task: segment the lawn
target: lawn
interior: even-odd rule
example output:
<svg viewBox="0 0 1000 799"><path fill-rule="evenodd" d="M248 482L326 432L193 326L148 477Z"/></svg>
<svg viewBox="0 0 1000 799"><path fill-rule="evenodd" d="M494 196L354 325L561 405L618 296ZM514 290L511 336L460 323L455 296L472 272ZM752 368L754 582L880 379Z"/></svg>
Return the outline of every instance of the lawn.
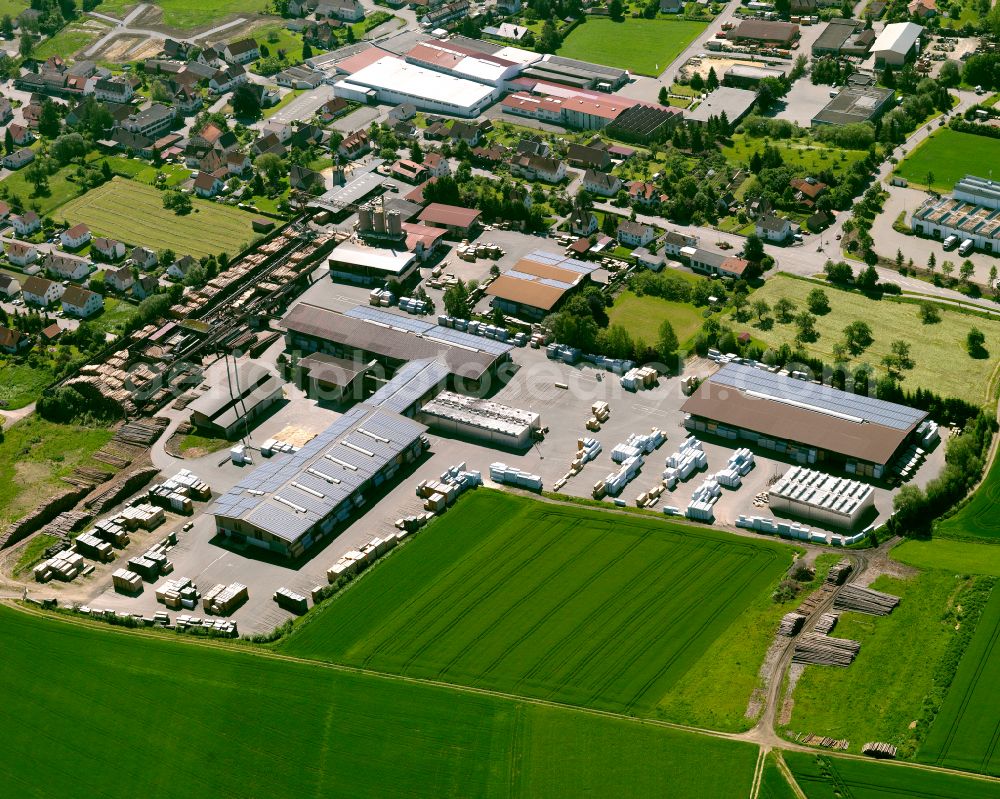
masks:
<svg viewBox="0 0 1000 799"><path fill-rule="evenodd" d="M151 799L178 795L224 797L478 797L681 796L696 799L749 795L758 747L574 710L555 708L253 654L246 649L204 646L173 639L37 617L0 606L0 680L5 688L4 720L19 731L0 750L0 772L11 797L139 795ZM39 653L44 653L48 669L38 669ZM95 674L108 690L94 690Z"/></svg>
<svg viewBox="0 0 1000 799"><path fill-rule="evenodd" d="M704 320L700 310L691 304L667 300L651 296L639 296L629 291L624 291L615 298L614 304L608 311L610 323L623 325L633 337L652 345L657 341L659 328L664 320L669 320L682 346L699 330Z"/></svg>
<svg viewBox="0 0 1000 799"><path fill-rule="evenodd" d="M1000 783L911 767L860 760L786 752L784 758L797 782L809 799L904 799L908 797L922 797L938 799L1000 799Z"/></svg>
<svg viewBox="0 0 1000 799"><path fill-rule="evenodd" d="M59 478L72 472L76 466L93 466L104 469L108 467L93 462L90 456L111 439L112 431L108 429L54 424L33 414L4 430L4 439L0 444L0 529L20 518L46 499L70 487Z"/></svg>
<svg viewBox="0 0 1000 799"><path fill-rule="evenodd" d="M221 450L231 446L232 442L224 438L208 437L192 433L181 438L178 447L179 452L186 457L194 458Z"/></svg>
<svg viewBox="0 0 1000 799"><path fill-rule="evenodd" d="M855 162L864 158L867 153L862 150L850 150L830 147L807 138L803 139L765 139L749 137L744 134L735 134L732 138L732 144L722 148L723 153L729 162L735 165L746 167L755 152L762 152L767 145L780 151L785 166L791 170L795 175L804 176L814 175L824 170L829 170L836 175L841 175Z"/></svg>
<svg viewBox="0 0 1000 799"><path fill-rule="evenodd" d="M920 762L1000 776L1000 759L996 750L1000 735L1000 693L996 688L1000 673L1000 649L996 646L1000 635L1000 591L994 590L987 603L973 637L960 662L949 691L918 755Z"/></svg>
<svg viewBox="0 0 1000 799"><path fill-rule="evenodd" d="M105 297L104 311L87 322L102 332L118 335L122 333L124 326L131 318L135 312L135 306L124 300L112 297Z"/></svg>
<svg viewBox="0 0 1000 799"><path fill-rule="evenodd" d="M54 381L55 373L50 362L31 362L28 356L20 356L16 358L0 355L0 406L9 410L16 410L36 401L46 387Z"/></svg>
<svg viewBox="0 0 1000 799"><path fill-rule="evenodd" d="M3 180L3 184L7 186L11 195L19 196L27 208L35 209L41 216L52 215L60 222L59 215L55 213L56 209L81 193L81 187L71 179L78 168L74 165L61 168L56 172L48 177L48 189L44 195L33 196L35 189L26 179L27 168L12 173Z"/></svg>
<svg viewBox="0 0 1000 799"><path fill-rule="evenodd" d="M843 341L843 328L857 320L867 321L873 329L874 343L860 355L849 361L852 367L867 363L882 373L882 358L889 353L892 341L903 340L910 343L914 369L903 372L902 386L909 389L925 388L945 397L958 397L977 403L987 401L991 377L1000 362L1000 321L982 318L953 307L939 306L941 322L926 326L920 321L920 305L886 298L877 301L857 292L838 289L828 284L821 284L829 298L831 311L817 318L816 329L820 338L804 345L806 352L833 365L833 345ZM818 283L778 273L752 294L751 301L763 299L772 307L779 298L786 297L796 304L796 313L806 309L805 298ZM738 327L738 332L744 329L769 346L776 347L784 343L794 344L797 329L794 323L782 324L776 323L769 329L762 329L755 321ZM965 349L966 336L973 326L985 333L988 357L974 360Z"/></svg>
<svg viewBox="0 0 1000 799"><path fill-rule="evenodd" d="M255 238L250 224L254 216L236 208L192 197L193 211L188 215L178 216L162 207L162 193L149 185L115 176L111 181L68 203L60 212L71 224L86 223L96 235L115 237L132 245L140 245L159 250L170 248L178 255L185 254L200 257L225 251L232 256Z"/></svg>
<svg viewBox="0 0 1000 799"><path fill-rule="evenodd" d="M106 162L114 174L135 180L151 186L155 186L157 174L162 173L167 177L165 182L168 187L174 187L190 179L191 170L176 164L163 164L159 167L155 167L143 161L117 156L109 156L102 159L102 162ZM100 168L100 163L94 165Z"/></svg>
<svg viewBox="0 0 1000 799"><path fill-rule="evenodd" d="M895 170L895 174L905 178L909 183L926 187L928 172L932 175L930 188L945 193L950 192L957 181L968 174L988 177L989 165L1000 163L1000 140L944 128L937 131L911 152Z"/></svg>
<svg viewBox="0 0 1000 799"><path fill-rule="evenodd" d="M859 613L843 612L832 636L860 641L861 648L856 660L847 670L834 667L808 666L795 687L793 712L787 730L796 733L808 733L848 739L851 752L858 752L866 741L884 741L900 747L901 755L912 754L915 745L910 723L920 718L923 701L933 686L934 667L939 661L953 635L957 618L952 612L957 597L972 581L947 572L927 571L908 579L879 577L872 587L902 597L901 604L887 617L875 617Z"/></svg>
<svg viewBox="0 0 1000 799"><path fill-rule="evenodd" d="M270 4L267 0L213 0L209 3L198 0L157 0L155 4L162 10L162 25L183 29L207 26L228 17L240 16L249 18L255 14L265 12ZM97 10L102 13L118 17L122 17L137 4L131 0L103 0Z"/></svg>
<svg viewBox="0 0 1000 799"><path fill-rule="evenodd" d="M704 31L707 23L682 20L652 20L628 18L620 22L604 17L593 17L576 27L564 41L558 52L560 56L584 60L628 70L634 73L655 76L664 71L696 37Z"/></svg>
<svg viewBox="0 0 1000 799"><path fill-rule="evenodd" d="M23 547L12 570L12 576L16 577L22 573L32 568L44 555L45 550L59 541L59 536L45 533L41 533L31 538Z"/></svg>
<svg viewBox="0 0 1000 799"><path fill-rule="evenodd" d="M305 92L304 90L298 89L294 89L289 91L274 105L263 110L263 114L264 118L268 118L278 112L295 99Z"/></svg>
<svg viewBox="0 0 1000 799"><path fill-rule="evenodd" d="M966 504L962 506L953 515L938 522L935 527L935 535L963 538L981 538L1000 543L1000 514L996 509L1000 503L1000 458L995 458L982 483Z"/></svg>
<svg viewBox="0 0 1000 799"><path fill-rule="evenodd" d="M790 564L790 548L641 517L623 518L588 509L553 505L498 492L481 490L468 497L403 550L303 624L279 647L289 654L609 710L648 715L680 683L715 639L729 629Z"/></svg>
<svg viewBox="0 0 1000 799"><path fill-rule="evenodd" d="M892 550L892 557L901 562L919 568L936 568L963 574L980 574L1000 577L1000 545L989 543L977 543L937 537L932 540L907 540Z"/></svg>
<svg viewBox="0 0 1000 799"><path fill-rule="evenodd" d="M93 43L108 31L108 27L99 23L91 18L87 18L85 24L77 23L70 23L51 37L42 42L34 49L32 56L37 59L44 60L55 54L67 59Z"/></svg>

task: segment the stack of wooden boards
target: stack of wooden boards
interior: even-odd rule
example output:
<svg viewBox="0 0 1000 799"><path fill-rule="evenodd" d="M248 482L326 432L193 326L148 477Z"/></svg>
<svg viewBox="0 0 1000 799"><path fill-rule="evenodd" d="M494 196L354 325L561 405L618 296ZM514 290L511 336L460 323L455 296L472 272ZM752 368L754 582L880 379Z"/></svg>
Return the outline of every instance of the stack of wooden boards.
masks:
<svg viewBox="0 0 1000 799"><path fill-rule="evenodd" d="M899 597L872 589L858 587L851 584L843 587L835 598L834 605L835 609L855 611L878 616L888 615L900 602Z"/></svg>
<svg viewBox="0 0 1000 799"><path fill-rule="evenodd" d="M793 654L793 663L823 665L846 667L852 663L860 649L860 643L852 640L835 638L816 633L806 633L797 640Z"/></svg>

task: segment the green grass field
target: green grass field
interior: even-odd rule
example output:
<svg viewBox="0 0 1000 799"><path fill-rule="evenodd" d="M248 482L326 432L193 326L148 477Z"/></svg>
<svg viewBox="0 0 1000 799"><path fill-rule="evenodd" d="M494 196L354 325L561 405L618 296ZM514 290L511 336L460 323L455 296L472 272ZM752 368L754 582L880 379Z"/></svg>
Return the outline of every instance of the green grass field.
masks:
<svg viewBox="0 0 1000 799"><path fill-rule="evenodd" d="M758 747L630 721L334 669L315 664L255 655L245 649L212 646L34 616L0 606L0 680L4 686L6 723L20 733L9 736L0 752L5 795L20 797L140 795L149 799L178 796L219 797L481 797L680 796L698 799L749 795ZM46 669L38 669L39 653L45 653Z"/></svg>
<svg viewBox="0 0 1000 799"><path fill-rule="evenodd" d="M682 20L652 20L628 18L619 23L605 17L593 17L575 28L564 41L558 52L562 56L590 61L645 75L657 76L706 28L706 23Z"/></svg>
<svg viewBox="0 0 1000 799"><path fill-rule="evenodd" d="M188 215L178 216L162 207L162 193L150 186L116 176L107 183L68 203L59 213L73 224L83 222L89 226L94 234L114 237L129 244L144 246L159 250L170 248L178 255L187 254L197 257L224 252L233 255L256 237L251 228L252 215L236 208L192 197L193 211Z"/></svg>
<svg viewBox="0 0 1000 799"><path fill-rule="evenodd" d="M268 0L213 0L207 3L196 0L158 0L154 4L162 10L162 23L168 26L184 29L206 26L228 17L242 16L250 18L253 14L265 12L269 5ZM137 4L131 0L103 0L97 10L113 16L122 17Z"/></svg>
<svg viewBox="0 0 1000 799"><path fill-rule="evenodd" d="M1000 799L1000 783L973 778L892 764L789 752L785 752L784 758L797 782L809 799L903 799L921 797L929 799Z"/></svg>
<svg viewBox="0 0 1000 799"><path fill-rule="evenodd" d="M920 305L888 299L873 300L860 293L842 290L823 283L832 310L816 319L817 341L803 345L809 354L833 364L833 346L843 340L843 329L854 320L867 321L873 329L874 343L864 352L850 361L852 366L868 363L879 372L884 371L881 362L895 339L911 343L911 355L916 367L903 373L903 385L910 390L919 387L931 390L945 397L960 397L972 402L982 402L988 399L990 379L1000 362L1000 321L986 319L946 306L940 306L941 322L926 326L920 321ZM751 295L751 301L764 298L772 308L779 298L786 297L796 304L796 313L806 309L805 298L818 283L778 273ZM769 331L752 325L754 321L736 327L738 331L746 330L765 344L776 347L784 343L794 344L797 329L793 323L781 324L776 322ZM967 332L975 326L985 333L988 358L973 359L964 348Z"/></svg>
<svg viewBox="0 0 1000 799"><path fill-rule="evenodd" d="M109 30L107 26L100 24L96 24L95 20L86 17L85 22L71 23L51 37L40 43L34 50L32 54L35 59L44 60L56 54L68 59L86 47L94 43L98 38Z"/></svg>
<svg viewBox="0 0 1000 799"><path fill-rule="evenodd" d="M1000 163L1000 140L972 134L959 132L945 128L936 132L911 152L895 170L895 174L904 177L909 183L926 187L928 172L932 173L933 178L930 188L945 193L950 192L955 182L968 174L987 176L989 165Z"/></svg>
<svg viewBox="0 0 1000 799"><path fill-rule="evenodd" d="M21 408L37 400L43 391L56 377L50 363L33 364L23 357L13 358L0 355L0 398L5 409L14 410Z"/></svg>
<svg viewBox="0 0 1000 799"><path fill-rule="evenodd" d="M757 596L772 585L790 562L790 548L639 517L613 516L589 509L554 505L482 489L469 496L425 532L300 627L278 647L289 654L616 711L648 715L680 683L713 641L739 620Z"/></svg>
<svg viewBox="0 0 1000 799"><path fill-rule="evenodd" d="M962 538L980 538L1000 542L1000 514L996 511L1000 502L1000 457L993 462L982 483L967 503L960 508L955 514L939 522L935 528L935 535Z"/></svg>
<svg viewBox="0 0 1000 799"><path fill-rule="evenodd" d="M629 291L624 291L615 298L614 304L608 311L610 323L623 325L632 336L649 344L655 344L660 326L664 320L670 320L681 346L698 332L704 320L699 309L689 303L675 302L652 296L639 296Z"/></svg>
<svg viewBox="0 0 1000 799"><path fill-rule="evenodd" d="M11 194L21 198L26 208L34 209L41 215L52 215L57 221L61 221L60 214L55 212L59 207L80 194L80 186L69 179L76 172L77 166L66 166L48 177L48 191L42 196L33 196L34 188L26 179L26 169L22 169L9 175L3 179L3 184L7 186Z"/></svg>
<svg viewBox="0 0 1000 799"><path fill-rule="evenodd" d="M767 756L762 774L759 795L759 799L796 799L796 795L778 765L777 756L772 750Z"/></svg>
<svg viewBox="0 0 1000 799"><path fill-rule="evenodd" d="M902 597L901 604L887 617L877 617L848 612L842 613L832 636L861 641L861 651L849 669L808 666L795 687L793 713L787 730L849 739L851 752L858 752L866 741L886 741L912 753L914 746L909 725L920 717L923 700L933 687L933 667L940 659L954 632L955 618L949 612L956 595L969 581L946 572L928 571L907 580L880 577L872 587Z"/></svg>
<svg viewBox="0 0 1000 799"><path fill-rule="evenodd" d="M70 488L59 478L70 473L77 466L108 467L92 463L91 456L113 437L110 429L53 424L33 414L4 430L4 439L0 444L0 529L20 517L58 491Z"/></svg>
<svg viewBox="0 0 1000 799"><path fill-rule="evenodd" d="M791 139L787 140L750 138L744 134L735 134L732 138L732 144L722 148L722 152L731 163L745 167L755 152L762 152L767 145L780 151L784 163L794 174L804 176L814 175L823 170L829 170L837 175L841 175L855 162L865 157L867 151L833 148L807 139L801 140Z"/></svg>
<svg viewBox="0 0 1000 799"><path fill-rule="evenodd" d="M900 562L920 568L934 568L951 571L960 574L978 574L994 576L1000 576L1000 546L989 543L979 543L938 537L931 540L907 540L892 550L892 557Z"/></svg>
<svg viewBox="0 0 1000 799"><path fill-rule="evenodd" d="M151 186L155 186L157 173L163 173L166 177L166 186L174 187L184 182L190 178L190 170L181 165L173 164L162 164L159 168L152 166L144 161L116 156L108 156L101 160L107 163L114 174L141 182Z"/></svg>
<svg viewBox="0 0 1000 799"><path fill-rule="evenodd" d="M1000 638L1000 591L994 591L987 603L973 637L959 665L945 700L918 755L921 762L1000 776L1000 758L997 747L1000 736L1000 694L997 690L997 681L1000 676L1000 647L996 646Z"/></svg>

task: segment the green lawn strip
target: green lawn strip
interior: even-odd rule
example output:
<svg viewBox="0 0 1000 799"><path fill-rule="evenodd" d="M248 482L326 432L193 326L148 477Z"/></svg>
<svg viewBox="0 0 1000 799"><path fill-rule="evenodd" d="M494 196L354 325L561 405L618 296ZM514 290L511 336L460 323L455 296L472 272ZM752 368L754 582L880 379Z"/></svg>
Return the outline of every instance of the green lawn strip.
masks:
<svg viewBox="0 0 1000 799"><path fill-rule="evenodd" d="M900 747L900 755L912 755L917 732L910 729L910 723L920 719L922 704L933 687L934 667L942 657L954 632L953 602L970 581L947 572L927 571L907 579L879 577L872 587L901 597L901 604L887 617L874 617L859 613L843 612L832 636L860 641L861 648L856 660L847 670L834 667L808 666L795 687L793 712L787 732L817 734L850 741L850 751L858 752L867 741L884 741Z"/></svg>
<svg viewBox="0 0 1000 799"><path fill-rule="evenodd" d="M241 16L248 17L265 12L270 5L268 0L213 0L209 3L198 0L157 0L156 4L162 11L162 24L173 28L186 29L206 26L229 17ZM132 0L102 0L99 10L103 13L117 17L122 17L137 4Z"/></svg>
<svg viewBox="0 0 1000 799"><path fill-rule="evenodd" d="M0 528L22 516L50 496L70 486L59 479L78 466L108 467L93 463L90 456L108 442L113 434L110 429L54 424L33 414L4 430L4 439L0 444Z"/></svg>
<svg viewBox="0 0 1000 799"><path fill-rule="evenodd" d="M193 451L198 451L205 454L221 450L227 447L231 444L227 439L203 436L191 433L183 437L179 443L178 448L182 454L187 454Z"/></svg>
<svg viewBox="0 0 1000 799"><path fill-rule="evenodd" d="M594 17L576 27L563 42L557 53L561 56L586 60L646 75L655 76L664 70L706 27L706 23L682 20L652 20L628 18L617 23L609 18Z"/></svg>
<svg viewBox="0 0 1000 799"><path fill-rule="evenodd" d="M623 325L633 337L652 345L657 341L659 328L664 320L670 320L679 341L682 345L697 333L704 320L700 309L688 303L677 302L651 296L639 296L629 291L624 291L615 298L614 304L608 311L610 323Z"/></svg>
<svg viewBox="0 0 1000 799"><path fill-rule="evenodd" d="M892 557L900 562L923 569L929 568L946 570L959 574L976 574L1000 576L1000 545L996 543L968 541L937 537L931 540L906 540L892 550Z"/></svg>
<svg viewBox="0 0 1000 799"><path fill-rule="evenodd" d="M815 326L820 338L802 345L808 354L833 364L833 345L844 342L843 329L857 319L869 323L873 331L874 342L869 348L849 361L852 368L867 363L882 372L882 358L889 353L892 341L901 340L910 343L914 368L903 372L902 384L906 389L925 388L944 396L962 397L971 402L985 401L989 392L990 378L1000 359L1000 320L987 319L946 305L939 305L941 322L926 326L920 321L920 304L884 298L876 301L860 293L780 273L768 279L763 286L751 295L751 302L763 298L772 308L780 297L794 301L797 313L806 310L806 296L819 285L828 295L832 311L817 317ZM777 347L784 343L793 344L798 330L794 323L782 324L775 321L771 329L762 329L755 319L735 326L738 332L747 331L770 347ZM965 344L967 334L973 326L985 333L988 357L976 360L968 354Z"/></svg>
<svg viewBox="0 0 1000 799"><path fill-rule="evenodd" d="M647 714L683 679L713 641L730 627L790 563L792 549L639 517L613 517L581 507L558 506L482 489L462 501L406 547L306 621L277 646L291 654L601 708Z"/></svg>
<svg viewBox="0 0 1000 799"><path fill-rule="evenodd" d="M21 408L37 400L43 390L54 381L56 375L52 361L36 359L30 360L22 355L17 358L0 355L0 403L5 409L14 410Z"/></svg>
<svg viewBox="0 0 1000 799"><path fill-rule="evenodd" d="M722 148L722 152L730 162L746 166L754 152L762 152L767 146L778 150L786 167L799 176L813 176L824 170L829 170L836 175L842 174L855 162L866 157L866 151L836 148L808 139L765 139L749 137L745 134L735 134L732 138L732 143Z"/></svg>
<svg viewBox="0 0 1000 799"><path fill-rule="evenodd" d="M909 183L926 187L928 172L932 175L931 189L946 193L950 192L956 182L967 174L973 174L988 177L988 165L1000 163L1000 140L942 128L926 139L897 166L895 174L905 178Z"/></svg>
<svg viewBox="0 0 1000 799"><path fill-rule="evenodd" d="M263 116L267 118L273 115L282 109L303 93L305 90L293 89L286 94L274 105L263 110Z"/></svg>
<svg viewBox="0 0 1000 799"><path fill-rule="evenodd" d="M35 536L28 541L22 549L12 571L12 576L16 577L32 568L43 556L46 549L59 541L59 536L43 533Z"/></svg>
<svg viewBox="0 0 1000 799"><path fill-rule="evenodd" d="M331 669L314 664L258 657L238 647L202 646L171 639L38 617L0 606L0 679L5 687L5 719L21 731L0 748L0 768L8 795L22 797L115 795L135 792L150 799L175 796L180 783L187 795L223 797L268 796L457 796L478 797L681 796L699 799L748 795L758 750L751 744L717 739L631 721ZM95 673L116 690L92 694ZM39 780L38 763L59 763ZM38 669L39 652L44 652L47 669Z"/></svg>
<svg viewBox="0 0 1000 799"><path fill-rule="evenodd" d="M933 797L937 799L1000 799L1000 783L895 764L786 751L783 756L798 784L809 799L903 799L907 797Z"/></svg>
<svg viewBox="0 0 1000 799"><path fill-rule="evenodd" d="M255 238L251 223L253 215L233 207L196 198L192 199L193 212L180 216L162 207L162 193L151 186L116 176L110 181L75 199L62 208L60 214L73 224L82 222L88 225L94 234L113 237L132 245L140 245L158 249L171 249L179 255L188 254L197 257L223 252L236 253Z"/></svg>

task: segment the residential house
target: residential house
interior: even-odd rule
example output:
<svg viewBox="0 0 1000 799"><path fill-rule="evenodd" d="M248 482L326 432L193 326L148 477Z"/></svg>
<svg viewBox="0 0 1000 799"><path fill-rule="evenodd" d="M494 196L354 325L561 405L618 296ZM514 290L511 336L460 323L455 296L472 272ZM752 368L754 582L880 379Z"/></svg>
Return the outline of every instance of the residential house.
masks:
<svg viewBox="0 0 1000 799"><path fill-rule="evenodd" d="M11 220L15 233L20 236L27 236L32 234L41 228L41 220L37 213L33 211L28 211L19 216L14 216Z"/></svg>
<svg viewBox="0 0 1000 799"><path fill-rule="evenodd" d="M452 122L449 132L450 138L454 141L462 141L471 147L477 146L480 142L482 131L477 125L459 121Z"/></svg>
<svg viewBox="0 0 1000 799"><path fill-rule="evenodd" d="M223 181L213 174L200 170L194 182L194 192L198 197L207 198L215 197L224 187Z"/></svg>
<svg viewBox="0 0 1000 799"><path fill-rule="evenodd" d="M100 101L109 101L121 103L127 103L131 101L134 95L134 91L132 86L129 81L121 77L114 77L110 78L99 78L94 85L94 98Z"/></svg>
<svg viewBox="0 0 1000 799"><path fill-rule="evenodd" d="M281 144L287 144L292 138L295 131L293 127L288 123L275 120L268 120L263 126L261 130L262 136L273 134Z"/></svg>
<svg viewBox="0 0 1000 799"><path fill-rule="evenodd" d="M304 24L302 31L303 40L313 45L318 45L327 49L335 49L340 46L337 30L343 26L339 20L324 19Z"/></svg>
<svg viewBox="0 0 1000 799"><path fill-rule="evenodd" d="M431 152L424 155L423 165L429 172L431 177L442 177L450 174L450 166L448 160L438 153Z"/></svg>
<svg viewBox="0 0 1000 799"><path fill-rule="evenodd" d="M276 75L275 79L279 86L294 89L310 90L315 88L323 82L324 75L318 71L299 66L293 66L283 70Z"/></svg>
<svg viewBox="0 0 1000 799"><path fill-rule="evenodd" d="M417 113L416 107L411 103L403 103L396 106L388 112L388 119L394 122L413 120Z"/></svg>
<svg viewBox="0 0 1000 799"><path fill-rule="evenodd" d="M242 65L254 61L260 57L259 49L256 41L251 38L247 38L226 44L222 51L222 55L225 60L231 64L238 64Z"/></svg>
<svg viewBox="0 0 1000 799"><path fill-rule="evenodd" d="M652 271L657 272L661 270L665 264L665 258L663 254L659 253L654 253L645 247L637 247L632 251L631 255L637 265L642 266Z"/></svg>
<svg viewBox="0 0 1000 799"><path fill-rule="evenodd" d="M72 285L66 289L61 298L62 310L67 314L83 319L91 317L103 309L104 305L104 299L102 295L79 286Z"/></svg>
<svg viewBox="0 0 1000 799"><path fill-rule="evenodd" d="M252 163L246 154L236 151L231 151L226 156L226 168L228 173L232 175L243 176L250 170Z"/></svg>
<svg viewBox="0 0 1000 799"><path fill-rule="evenodd" d="M646 246L656 237L656 231L652 226L637 222L625 220L619 223L617 231L617 239L621 244L634 247L639 246Z"/></svg>
<svg viewBox="0 0 1000 799"><path fill-rule="evenodd" d="M681 257L687 260L692 270L707 275L725 278L738 279L742 277L749 265L748 261L740 258L694 247L684 247L681 253Z"/></svg>
<svg viewBox="0 0 1000 799"><path fill-rule="evenodd" d="M571 166L601 170L606 170L611 164L611 158L607 149L599 147L571 143L568 148L567 159Z"/></svg>
<svg viewBox="0 0 1000 799"><path fill-rule="evenodd" d="M82 223L79 223L60 233L60 241L63 247L67 249L74 250L81 248L91 240L91 232L88 226Z"/></svg>
<svg viewBox="0 0 1000 799"><path fill-rule="evenodd" d="M175 278L179 280L185 279L192 268L199 265L197 260L188 254L175 260L167 270L167 275Z"/></svg>
<svg viewBox="0 0 1000 799"><path fill-rule="evenodd" d="M42 267L49 276L58 280L68 280L79 281L85 279L92 271L91 264L88 260L53 251L45 256L42 262Z"/></svg>
<svg viewBox="0 0 1000 799"><path fill-rule="evenodd" d="M61 283L37 276L31 276L25 280L22 289L22 296L26 304L41 307L47 307L60 298L65 290Z"/></svg>
<svg viewBox="0 0 1000 799"><path fill-rule="evenodd" d="M622 187L622 181L618 176L611 174L591 169L587 169L584 175L583 182L583 188L587 191L593 194L605 197L614 197Z"/></svg>
<svg viewBox="0 0 1000 799"><path fill-rule="evenodd" d="M160 103L154 103L150 107L128 117L121 123L122 128L129 132L153 139L157 138L171 127L174 121L174 110Z"/></svg>
<svg viewBox="0 0 1000 799"><path fill-rule="evenodd" d="M795 193L796 202L808 208L812 208L815 204L816 200L828 189L828 185L808 176L807 178L795 178L790 181L790 186Z"/></svg>
<svg viewBox="0 0 1000 799"><path fill-rule="evenodd" d="M415 125L409 121L397 121L392 127L393 133L398 137L406 139L411 139L416 138L417 130Z"/></svg>
<svg viewBox="0 0 1000 799"><path fill-rule="evenodd" d="M912 0L907 4L907 9L910 16L925 19L935 16L938 12L936 0Z"/></svg>
<svg viewBox="0 0 1000 799"><path fill-rule="evenodd" d="M19 146L25 146L33 142L35 137L31 130L27 127L18 123L11 123L8 127L8 131L10 132L14 143Z"/></svg>
<svg viewBox="0 0 1000 799"><path fill-rule="evenodd" d="M16 278L8 274L0 274L0 295L9 298L16 297L21 291L21 284Z"/></svg>
<svg viewBox="0 0 1000 799"><path fill-rule="evenodd" d="M682 13L684 9L684 3L680 0L660 0L660 12L667 14L675 14Z"/></svg>
<svg viewBox="0 0 1000 799"><path fill-rule="evenodd" d="M529 29L523 26L511 23L505 22L497 26L488 27L483 29L483 33L494 38L514 42L520 42L529 33Z"/></svg>
<svg viewBox="0 0 1000 799"><path fill-rule="evenodd" d="M55 341L62 333L62 329L57 322L53 322L53 323L42 329L40 334L43 340L47 342Z"/></svg>
<svg viewBox="0 0 1000 799"><path fill-rule="evenodd" d="M776 243L783 243L791 237L792 233L791 223L786 219L777 216L773 214L764 214L756 220L755 229L757 235L766 241Z"/></svg>
<svg viewBox="0 0 1000 799"><path fill-rule="evenodd" d="M687 247L694 247L697 243L697 238L693 236L682 234L676 231L670 230L661 238L662 249L665 254L673 256L679 256L682 248Z"/></svg>
<svg viewBox="0 0 1000 799"><path fill-rule="evenodd" d="M392 165L390 171L393 176L412 184L420 183L427 179L430 175L428 169L422 165L408 159L400 159Z"/></svg>
<svg viewBox="0 0 1000 799"><path fill-rule="evenodd" d="M137 246L130 252L130 261L140 269L147 271L156 267L158 260L156 252L145 247Z"/></svg>
<svg viewBox="0 0 1000 799"><path fill-rule="evenodd" d="M186 86L181 86L174 95L173 100L174 107L183 115L188 116L195 113L202 107L203 103L201 95Z"/></svg>
<svg viewBox="0 0 1000 799"><path fill-rule="evenodd" d="M265 153L272 153L282 157L286 154L286 149L277 136L273 133L269 132L258 138L251 146L250 150L251 154L254 158Z"/></svg>
<svg viewBox="0 0 1000 799"><path fill-rule="evenodd" d="M472 149L471 154L473 162L482 166L493 167L503 162L509 156L509 152L505 147L498 145L492 145L488 147L480 146Z"/></svg>
<svg viewBox="0 0 1000 799"><path fill-rule="evenodd" d="M633 204L646 208L654 208L666 201L667 196L659 191L656 185L650 182L640 181L633 181L628 184L628 189L630 200Z"/></svg>
<svg viewBox="0 0 1000 799"><path fill-rule="evenodd" d="M173 59L186 59L189 49L188 43L179 41L169 38L164 41L163 48L163 53L166 58Z"/></svg>
<svg viewBox="0 0 1000 799"><path fill-rule="evenodd" d="M522 155L515 157L511 164L511 173L525 178L529 180L539 180L551 183L558 183L566 177L566 166L564 161L547 157Z"/></svg>
<svg viewBox="0 0 1000 799"><path fill-rule="evenodd" d="M248 78L245 70L239 64L233 64L223 68L218 69L209 80L209 88L213 93L220 94L231 90L247 82Z"/></svg>
<svg viewBox="0 0 1000 799"><path fill-rule="evenodd" d="M221 56L219 50L212 46L208 46L201 49L195 61L207 66L218 67L220 62Z"/></svg>
<svg viewBox="0 0 1000 799"><path fill-rule="evenodd" d="M154 138L119 128L112 134L112 140L115 144L115 149L133 154L141 158L151 158L153 154Z"/></svg>
<svg viewBox="0 0 1000 799"><path fill-rule="evenodd" d="M3 159L3 166L11 170L18 170L31 163L35 160L35 154L33 150L26 148L22 148L6 155Z"/></svg>
<svg viewBox="0 0 1000 799"><path fill-rule="evenodd" d="M294 130L291 137L291 144L302 148L317 144L321 144L325 136L324 130L318 126L307 123L300 123Z"/></svg>
<svg viewBox="0 0 1000 799"><path fill-rule="evenodd" d="M140 301L157 293L159 288L159 283L156 277L149 275L144 275L134 282L132 289L133 296Z"/></svg>
<svg viewBox="0 0 1000 799"><path fill-rule="evenodd" d="M528 137L524 137L519 140L516 150L517 155L523 155L549 157L551 150L550 146L545 141Z"/></svg>
<svg viewBox="0 0 1000 799"><path fill-rule="evenodd" d="M318 118L326 124L341 115L349 108L349 103L345 98L339 97L334 97L322 105L317 113Z"/></svg>
<svg viewBox="0 0 1000 799"><path fill-rule="evenodd" d="M19 331L8 328L4 326L0 326L0 352L11 355L16 354L23 351L31 346L31 340Z"/></svg>
<svg viewBox="0 0 1000 799"><path fill-rule="evenodd" d="M371 150L371 142L367 132L363 130L358 130L343 139L337 149L337 154L344 158L353 159L357 158Z"/></svg>
<svg viewBox="0 0 1000 799"><path fill-rule="evenodd" d="M292 189L310 192L320 192L325 189L325 180L322 174L319 172L297 164L293 164L290 169L289 180L289 184Z"/></svg>
<svg viewBox="0 0 1000 799"><path fill-rule="evenodd" d="M317 5L316 12L317 18L324 17L333 17L348 22L357 22L363 20L365 15L364 10L359 0L323 0Z"/></svg>
<svg viewBox="0 0 1000 799"><path fill-rule="evenodd" d="M575 208L569 217L570 231L579 236L588 236L594 233L598 230L598 220L595 214L591 211L578 208Z"/></svg>
<svg viewBox="0 0 1000 799"><path fill-rule="evenodd" d="M522 6L521 0L498 0L496 5L497 11L503 14L512 15L520 13Z"/></svg>
<svg viewBox="0 0 1000 799"><path fill-rule="evenodd" d="M93 239L91 250L98 253L107 261L116 261L125 257L126 251L125 245L121 242L112 239L101 237Z"/></svg>
<svg viewBox="0 0 1000 799"><path fill-rule="evenodd" d="M23 268L37 260L39 253L34 245L22 242L14 241L9 241L4 243L4 247L8 260L13 264ZM5 274L0 277L7 277Z"/></svg>
<svg viewBox="0 0 1000 799"><path fill-rule="evenodd" d="M131 266L125 265L115 269L109 269L105 272L104 281L106 285L119 292L126 292L131 289L135 282Z"/></svg>

